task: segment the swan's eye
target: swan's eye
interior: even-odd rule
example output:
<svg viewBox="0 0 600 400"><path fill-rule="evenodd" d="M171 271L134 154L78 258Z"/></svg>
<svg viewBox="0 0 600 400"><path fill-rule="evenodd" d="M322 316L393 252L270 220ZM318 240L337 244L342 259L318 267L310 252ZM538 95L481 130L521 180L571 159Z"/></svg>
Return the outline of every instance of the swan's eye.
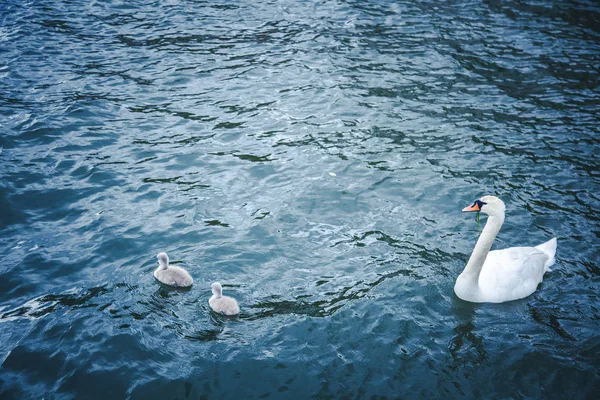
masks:
<svg viewBox="0 0 600 400"><path fill-rule="evenodd" d="M476 200L473 205L473 206L477 206L480 211L482 207L484 207L482 206L488 203L483 202L480 200Z"/></svg>

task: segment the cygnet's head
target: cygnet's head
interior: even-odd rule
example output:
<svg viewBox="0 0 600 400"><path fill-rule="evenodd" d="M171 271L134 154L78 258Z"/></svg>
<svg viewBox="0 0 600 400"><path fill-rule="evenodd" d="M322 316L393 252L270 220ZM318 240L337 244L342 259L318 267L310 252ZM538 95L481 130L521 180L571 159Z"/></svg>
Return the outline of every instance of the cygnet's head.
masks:
<svg viewBox="0 0 600 400"><path fill-rule="evenodd" d="M213 295L220 297L222 296L222 287L220 283L219 282L215 282L211 284L211 287Z"/></svg>
<svg viewBox="0 0 600 400"><path fill-rule="evenodd" d="M167 267L169 263L169 259L167 254L164 252L162 252L157 255L157 258L160 266L167 268L165 267Z"/></svg>
<svg viewBox="0 0 600 400"><path fill-rule="evenodd" d="M503 201L498 198L494 196L484 196L474 202L471 206L465 208L461 211L466 212L477 212L479 211L491 216L503 216L505 212L505 205Z"/></svg>

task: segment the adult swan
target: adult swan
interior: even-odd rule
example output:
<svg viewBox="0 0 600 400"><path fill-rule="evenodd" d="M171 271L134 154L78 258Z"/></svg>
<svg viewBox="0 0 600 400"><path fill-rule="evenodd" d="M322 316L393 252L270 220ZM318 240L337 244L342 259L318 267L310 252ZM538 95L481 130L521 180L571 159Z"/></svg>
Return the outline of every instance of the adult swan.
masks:
<svg viewBox="0 0 600 400"><path fill-rule="evenodd" d="M505 215L505 204L499 198L492 196L484 196L468 207L464 208L462 212L481 212L488 215L488 220L477 242L470 258L463 272L458 276L454 289L455 294L462 300L479 303L487 302L498 303L524 298L533 293L543 278L544 273L550 270L550 266L554 264L557 242L556 237L536 247L513 247L500 250L489 251L504 221Z"/></svg>

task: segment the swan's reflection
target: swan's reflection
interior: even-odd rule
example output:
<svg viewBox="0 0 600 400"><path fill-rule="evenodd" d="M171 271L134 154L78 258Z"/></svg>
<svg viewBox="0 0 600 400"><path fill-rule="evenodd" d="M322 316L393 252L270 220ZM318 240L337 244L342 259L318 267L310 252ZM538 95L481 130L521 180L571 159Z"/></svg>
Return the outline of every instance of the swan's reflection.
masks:
<svg viewBox="0 0 600 400"><path fill-rule="evenodd" d="M467 365L478 365L484 362L488 359L488 354L485 349L484 342L484 337L473 332L476 327L473 321L473 317L480 304L465 302L454 296L453 299L453 310L457 318L457 325L453 328L454 336L448 341L448 349L453 360L452 369Z"/></svg>

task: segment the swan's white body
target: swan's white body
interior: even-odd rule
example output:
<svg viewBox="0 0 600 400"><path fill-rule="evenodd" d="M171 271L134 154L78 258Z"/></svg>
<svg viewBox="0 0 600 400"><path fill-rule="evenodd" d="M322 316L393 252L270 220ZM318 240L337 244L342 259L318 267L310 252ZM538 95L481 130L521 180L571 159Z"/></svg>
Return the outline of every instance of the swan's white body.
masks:
<svg viewBox="0 0 600 400"><path fill-rule="evenodd" d="M236 300L230 297L222 295L222 286L217 281L211 285L213 295L209 298L209 304L212 310L218 313L230 316L232 315L236 315L240 313L240 309Z"/></svg>
<svg viewBox="0 0 600 400"><path fill-rule="evenodd" d="M169 265L169 259L166 253L163 252L157 255L159 262L159 267L154 272L154 277L164 284L176 287L190 287L193 283L193 279L189 273L185 269L175 266Z"/></svg>
<svg viewBox="0 0 600 400"><path fill-rule="evenodd" d="M556 238L535 247L513 247L501 250L489 251L504 221L505 206L501 200L493 196L484 196L470 207L466 208L462 211L480 211L489 215L487 222L479 238L471 256L465 268L456 281L454 288L456 295L463 300L471 302L481 303L485 302L498 303L524 298L532 294L542 280L544 274L554 263L557 244Z"/></svg>

